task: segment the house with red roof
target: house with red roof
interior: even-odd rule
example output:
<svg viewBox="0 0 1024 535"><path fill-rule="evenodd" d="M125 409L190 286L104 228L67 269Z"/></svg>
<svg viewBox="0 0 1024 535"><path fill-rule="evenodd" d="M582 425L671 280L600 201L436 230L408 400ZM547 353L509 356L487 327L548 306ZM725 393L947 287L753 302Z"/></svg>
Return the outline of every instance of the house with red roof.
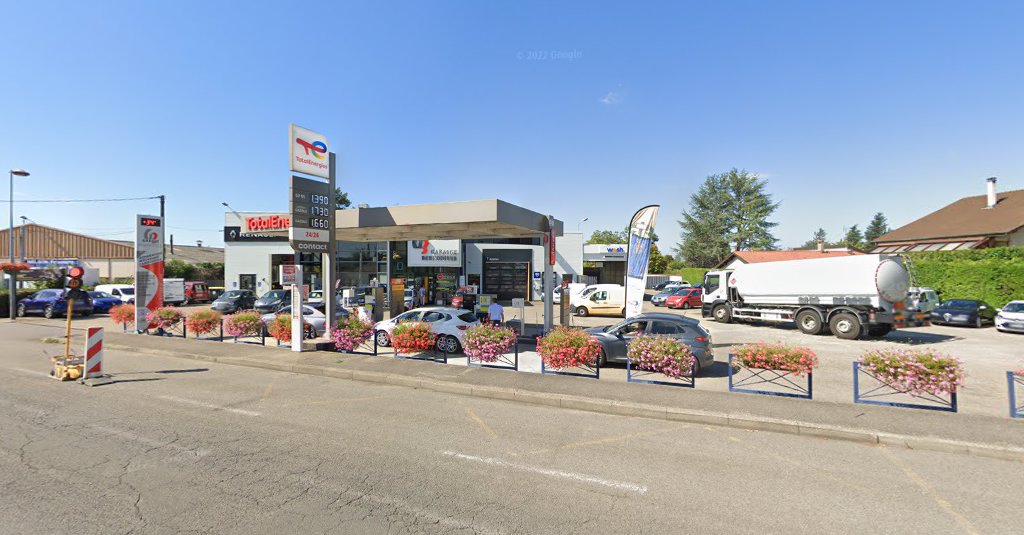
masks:
<svg viewBox="0 0 1024 535"><path fill-rule="evenodd" d="M729 269L741 264L758 263L823 258L840 257L865 254L857 249L845 248L821 248L813 250L791 250L769 251L735 251L717 265L715 269Z"/></svg>

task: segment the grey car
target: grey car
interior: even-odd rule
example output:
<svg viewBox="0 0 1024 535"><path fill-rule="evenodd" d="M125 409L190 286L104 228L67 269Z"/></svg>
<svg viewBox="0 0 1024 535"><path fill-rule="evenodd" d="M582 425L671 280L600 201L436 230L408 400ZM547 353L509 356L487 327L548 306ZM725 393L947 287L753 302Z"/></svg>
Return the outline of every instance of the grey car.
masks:
<svg viewBox="0 0 1024 535"><path fill-rule="evenodd" d="M698 320L668 313L646 313L635 316L615 325L588 329L586 332L594 336L602 345L601 365L611 362L626 363L628 343L634 338L642 334L673 337L687 344L696 358L698 366L697 373L713 364L714 360L710 333L703 328Z"/></svg>
<svg viewBox="0 0 1024 535"><path fill-rule="evenodd" d="M304 337L308 339L322 336L327 328L324 307L306 304L303 308ZM288 305L275 312L262 315L261 318L265 325L271 323L279 314L290 315L292 306ZM336 307L335 312L335 322L343 319L349 315L349 311L341 307Z"/></svg>
<svg viewBox="0 0 1024 535"><path fill-rule="evenodd" d="M231 314L242 310L251 309L254 305L256 298L255 294L250 290L230 290L220 295L211 305L211 309L215 310L223 314Z"/></svg>
<svg viewBox="0 0 1024 535"><path fill-rule="evenodd" d="M667 290L663 290L655 294L651 299L651 303L656 306L664 306L667 298L671 296L678 288L672 287Z"/></svg>
<svg viewBox="0 0 1024 535"><path fill-rule="evenodd" d="M291 294L290 290L279 290L270 291L261 296L255 303L255 307L256 311L262 314L267 314L272 313L285 306L289 306L291 302Z"/></svg>

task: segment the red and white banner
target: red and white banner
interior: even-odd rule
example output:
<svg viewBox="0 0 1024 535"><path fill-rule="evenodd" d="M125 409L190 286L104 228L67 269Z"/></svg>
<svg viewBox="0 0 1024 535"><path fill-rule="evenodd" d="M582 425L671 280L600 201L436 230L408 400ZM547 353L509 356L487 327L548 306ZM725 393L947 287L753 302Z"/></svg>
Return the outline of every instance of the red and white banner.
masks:
<svg viewBox="0 0 1024 535"><path fill-rule="evenodd" d="M136 236L135 308L136 316L136 331L141 332L148 328L147 314L162 306L163 302L164 259L163 235L164 229L162 219L158 217L138 215L137 219Z"/></svg>
<svg viewBox="0 0 1024 535"><path fill-rule="evenodd" d="M87 331L87 338L85 354L85 359L83 379L99 377L103 375L102 367L103 345L103 327L89 327Z"/></svg>

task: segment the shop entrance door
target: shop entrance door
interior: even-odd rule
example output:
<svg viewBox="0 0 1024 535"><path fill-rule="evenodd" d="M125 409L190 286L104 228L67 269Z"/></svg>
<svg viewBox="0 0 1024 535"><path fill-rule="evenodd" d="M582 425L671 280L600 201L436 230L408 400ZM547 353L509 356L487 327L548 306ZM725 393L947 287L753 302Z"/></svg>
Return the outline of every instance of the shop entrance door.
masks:
<svg viewBox="0 0 1024 535"><path fill-rule="evenodd" d="M250 290L254 292L256 291L256 274L239 274L239 285L240 289L245 290Z"/></svg>

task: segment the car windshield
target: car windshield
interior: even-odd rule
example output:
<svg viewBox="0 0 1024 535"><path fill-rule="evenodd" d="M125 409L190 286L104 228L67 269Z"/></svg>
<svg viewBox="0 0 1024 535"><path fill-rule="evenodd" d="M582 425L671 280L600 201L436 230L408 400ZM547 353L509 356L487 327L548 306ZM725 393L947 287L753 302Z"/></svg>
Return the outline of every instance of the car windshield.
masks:
<svg viewBox="0 0 1024 535"><path fill-rule="evenodd" d="M91 291L93 292L88 292L91 297L96 298L113 298L113 296L105 292L97 291Z"/></svg>
<svg viewBox="0 0 1024 535"><path fill-rule="evenodd" d="M264 295L262 299L267 301L272 300L277 300L285 298L287 292L284 290L273 290Z"/></svg>
<svg viewBox="0 0 1024 535"><path fill-rule="evenodd" d="M1017 313L1018 312L1024 312L1024 301L1019 303L1010 303L1005 306L1003 310L1005 312Z"/></svg>
<svg viewBox="0 0 1024 535"><path fill-rule="evenodd" d="M221 295L217 300L225 300L236 299L242 297L246 293L236 290L228 291Z"/></svg>
<svg viewBox="0 0 1024 535"><path fill-rule="evenodd" d="M134 295L134 288L132 287L128 287L124 288L120 288L120 292L123 294L128 295Z"/></svg>
<svg viewBox="0 0 1024 535"><path fill-rule="evenodd" d="M979 302L970 300L949 300L942 303L942 308L969 310L977 309Z"/></svg>
<svg viewBox="0 0 1024 535"><path fill-rule="evenodd" d="M685 289L681 289L672 294L675 296L685 296L689 294L691 290L691 289L687 288Z"/></svg>

